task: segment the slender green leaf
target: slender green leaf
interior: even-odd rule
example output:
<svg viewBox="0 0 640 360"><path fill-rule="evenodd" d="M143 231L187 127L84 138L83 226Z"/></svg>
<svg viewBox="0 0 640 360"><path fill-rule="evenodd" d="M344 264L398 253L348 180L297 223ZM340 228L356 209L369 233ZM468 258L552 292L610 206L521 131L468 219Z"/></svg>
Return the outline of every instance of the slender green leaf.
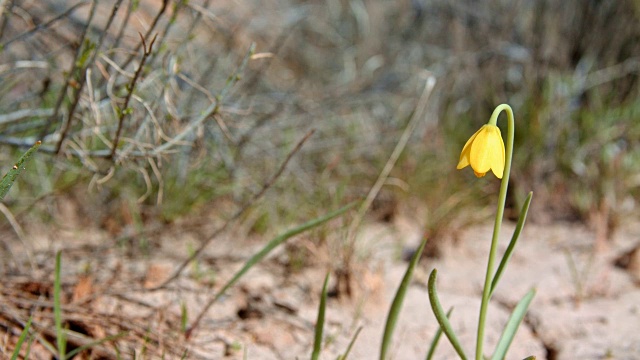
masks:
<svg viewBox="0 0 640 360"><path fill-rule="evenodd" d="M516 306L511 315L505 327L496 347L492 360L501 360L505 358L507 351L513 340L520 324L526 314L528 308L535 295L536 291L535 289L531 289Z"/></svg>
<svg viewBox="0 0 640 360"><path fill-rule="evenodd" d="M426 358L426 360L430 360L432 359L436 349L437 345L442 334L442 330L439 326L430 345ZM453 310L453 307L451 307L446 314L447 318L450 318L451 314Z"/></svg>
<svg viewBox="0 0 640 360"><path fill-rule="evenodd" d="M536 357L534 356L529 356L526 358L522 360L536 360Z"/></svg>
<svg viewBox="0 0 640 360"><path fill-rule="evenodd" d="M188 321L188 312L187 307L185 302L182 302L181 305L181 330L183 333L186 332Z"/></svg>
<svg viewBox="0 0 640 360"><path fill-rule="evenodd" d="M182 360L186 360L188 357L189 352L188 350L184 350L184 351L180 359Z"/></svg>
<svg viewBox="0 0 640 360"><path fill-rule="evenodd" d="M362 326L357 329L348 346L344 354L338 356L337 360L346 360L357 338L359 334L362 329Z"/></svg>
<svg viewBox="0 0 640 360"><path fill-rule="evenodd" d="M393 300L388 314L383 335L380 353L380 359L385 360L386 358L387 352L391 344L392 337L403 303L407 291L409 287L413 272L420 258L424 248L427 242L427 238L425 238L416 251L411 260Z"/></svg>
<svg viewBox="0 0 640 360"><path fill-rule="evenodd" d="M90 342L79 347L68 353L64 359L72 359L76 355L83 351L99 345L106 342L114 340L126 336L129 332L120 332L120 333L100 339Z"/></svg>
<svg viewBox="0 0 640 360"><path fill-rule="evenodd" d="M56 253L54 276L54 319L56 335L56 340L59 359L65 359L66 345L66 333L62 326L61 301L61 250Z"/></svg>
<svg viewBox="0 0 640 360"><path fill-rule="evenodd" d="M489 297L492 295L506 267L506 266L512 255L517 242L524 226L532 198L533 193L531 191L527 197L524 203L519 216L517 224L512 237L508 246L503 256L496 272L493 278Z"/></svg>
<svg viewBox="0 0 640 360"><path fill-rule="evenodd" d="M46 350L52 354L56 354L58 352L57 351L54 345L48 341L47 340L47 339L42 336L40 336L37 334L35 334L36 339L39 345L42 345Z"/></svg>
<svg viewBox="0 0 640 360"><path fill-rule="evenodd" d="M359 202L354 202L335 211L305 223L278 236L267 243L267 245L249 259L245 264L221 289L215 296L214 300L215 302L249 270L269 254L274 249L288 239L294 236L309 230L325 223L334 218L343 214L357 204Z"/></svg>
<svg viewBox="0 0 640 360"><path fill-rule="evenodd" d="M434 269L430 275L428 283L428 290L430 303L435 316L441 328L458 354L462 360L467 360L467 356L465 354L460 342L455 334L447 317L439 301L435 287L437 275L437 269Z"/></svg>
<svg viewBox="0 0 640 360"><path fill-rule="evenodd" d="M327 288L329 277L329 273L327 273L324 282L322 290L320 302L318 312L317 320L315 328L315 337L312 355L311 358L313 360L317 360L320 354L322 345L323 332L325 316L327 293Z"/></svg>
<svg viewBox="0 0 640 360"><path fill-rule="evenodd" d="M30 337L28 343L27 342L27 347L24 359L30 359L30 352L32 343L34 340L34 338Z"/></svg>
<svg viewBox="0 0 640 360"><path fill-rule="evenodd" d="M37 150L40 146L41 142L39 141L29 149L26 153L22 155L18 161L7 174L5 174L0 182L0 201L2 201L12 186L16 179L24 168L27 162L30 158Z"/></svg>
<svg viewBox="0 0 640 360"><path fill-rule="evenodd" d="M23 330L16 344L14 351L12 355L11 360L16 360L18 356L21 349L22 345L28 334L31 325L32 319L31 317L30 317Z"/></svg>

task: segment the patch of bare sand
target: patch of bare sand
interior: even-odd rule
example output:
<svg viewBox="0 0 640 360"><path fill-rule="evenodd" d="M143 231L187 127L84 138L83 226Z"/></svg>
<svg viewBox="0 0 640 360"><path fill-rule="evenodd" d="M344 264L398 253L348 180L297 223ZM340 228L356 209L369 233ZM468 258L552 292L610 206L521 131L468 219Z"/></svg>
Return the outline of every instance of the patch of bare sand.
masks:
<svg viewBox="0 0 640 360"><path fill-rule="evenodd" d="M56 232L55 237L40 235L34 256L42 268L35 272L37 279L21 276L8 276L2 285L4 331L36 301L50 302L51 273L53 249L63 248L65 302L65 318L87 326L76 328L95 338L125 330L130 333L117 344L130 353L146 347L149 354L166 354L177 357L187 350L190 359L242 359L246 350L249 359L281 359L306 358L310 354L322 279L333 260L324 259L293 273L282 263L288 253L279 248L267 260L253 269L224 297L211 307L192 338L186 342L180 331L181 307L186 308L191 320L203 307L218 287L238 270L246 259L263 245L262 241L240 241L231 238L221 239L185 272L184 276L164 290L149 293L145 289L162 281L188 253L188 247L175 232L148 240L149 252L144 254L123 250L102 235ZM510 312L520 298L533 286L537 294L510 350L509 358L520 359L533 354L539 359L640 359L640 292L637 281L631 273L613 264L640 241L640 225L629 226L618 232L609 251L594 255L591 250L595 235L583 227L570 224L539 226L528 224L490 307L485 349L491 351ZM420 242L420 227L405 221L396 224L370 224L365 227L357 241L354 271L355 292L352 300L330 298L327 305L324 358L334 358L344 351L357 328L363 328L351 354L352 359L377 359L388 307L407 265L399 259L404 249ZM445 245L442 260L422 259L401 313L390 354L392 359L419 359L424 357L437 325L428 302L426 281L431 268L439 268L438 291L444 307L455 307L452 323L469 355L474 351L478 311L491 230L491 226L480 226L463 232L458 242ZM443 337L437 352L437 359L456 359L455 353ZM36 322L43 333L52 327L50 315L45 309ZM7 354L17 331L10 331L1 337L0 349ZM507 223L501 235L500 251L504 250L514 228ZM19 289L35 289L32 299L25 295L19 308L8 306L21 297ZM108 358L115 354L105 347L94 352ZM198 243L191 234L183 234L189 243ZM47 354L41 348L32 354ZM308 240L299 238L289 240L297 242Z"/></svg>

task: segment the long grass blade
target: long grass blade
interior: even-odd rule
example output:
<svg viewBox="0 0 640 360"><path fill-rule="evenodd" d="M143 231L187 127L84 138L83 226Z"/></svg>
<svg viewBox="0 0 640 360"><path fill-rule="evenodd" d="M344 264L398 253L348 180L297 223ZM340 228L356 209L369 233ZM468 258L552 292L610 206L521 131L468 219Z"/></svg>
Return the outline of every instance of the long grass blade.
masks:
<svg viewBox="0 0 640 360"><path fill-rule="evenodd" d="M264 258L274 249L288 239L294 236L309 230L325 223L332 219L337 217L343 214L356 205L359 202L354 202L326 215L303 224L280 235L268 242L267 245L249 259L245 264L221 289L215 296L214 300L215 302L249 270Z"/></svg>
<svg viewBox="0 0 640 360"><path fill-rule="evenodd" d="M338 360L346 360L358 336L362 329L362 326L357 329L348 346L344 354L338 356L337 359Z"/></svg>
<svg viewBox="0 0 640 360"><path fill-rule="evenodd" d="M2 201L12 186L16 179L24 168L25 164L41 145L41 141L39 141L34 145L22 155L16 164L5 174L0 182L0 201Z"/></svg>
<svg viewBox="0 0 640 360"><path fill-rule="evenodd" d="M58 359L65 359L66 345L66 333L62 326L61 301L61 250L56 253L54 276L54 318L58 355Z"/></svg>
<svg viewBox="0 0 640 360"><path fill-rule="evenodd" d="M186 332L188 323L188 310L185 302L182 302L181 305L181 332Z"/></svg>
<svg viewBox="0 0 640 360"><path fill-rule="evenodd" d="M380 359L385 360L389 348L391 344L392 337L404 300L407 291L415 268L420 258L424 248L427 242L427 238L425 238L413 256L392 302L387 318L383 335L380 353Z"/></svg>
<svg viewBox="0 0 640 360"><path fill-rule="evenodd" d="M526 314L528 308L535 295L536 291L535 289L531 289L516 306L511 315L505 327L496 347L492 360L500 360L505 359L506 353L514 338L520 324Z"/></svg>
<svg viewBox="0 0 640 360"><path fill-rule="evenodd" d="M25 356L24 359L30 359L30 352L32 344L34 340L34 338L29 338L29 342L28 340Z"/></svg>
<svg viewBox="0 0 640 360"><path fill-rule="evenodd" d="M129 332L120 332L120 333L90 342L79 347L70 352L66 355L65 359L72 359L76 355L83 351L110 341L126 336Z"/></svg>
<svg viewBox="0 0 640 360"><path fill-rule="evenodd" d="M517 242L524 226L532 198L533 193L531 191L527 197L519 215L518 221L512 237L508 246L503 256L495 274L492 281L491 285L490 296L492 295L506 267L506 266L512 255Z"/></svg>
<svg viewBox="0 0 640 360"><path fill-rule="evenodd" d="M322 290L317 319L315 329L315 336L313 350L311 358L313 360L318 360L321 350L322 344L324 323L325 317L326 304L327 294L327 288L329 277L329 273L327 273L324 282Z"/></svg>
<svg viewBox="0 0 640 360"><path fill-rule="evenodd" d="M14 351L12 355L11 360L16 360L22 347L22 345L28 334L31 325L32 319L30 317L24 328L16 344Z"/></svg>
<svg viewBox="0 0 640 360"><path fill-rule="evenodd" d="M440 327L447 337L457 353L462 360L467 360L467 356L465 354L460 342L455 334L447 317L439 301L435 286L437 275L437 269L434 269L430 275L428 283L428 290L430 303L435 316L440 326Z"/></svg>
<svg viewBox="0 0 640 360"><path fill-rule="evenodd" d="M430 360L432 359L436 349L437 345L442 334L442 330L439 326L430 345L426 358L426 360ZM450 318L451 314L453 310L453 306L452 308L450 308L446 314L447 318Z"/></svg>

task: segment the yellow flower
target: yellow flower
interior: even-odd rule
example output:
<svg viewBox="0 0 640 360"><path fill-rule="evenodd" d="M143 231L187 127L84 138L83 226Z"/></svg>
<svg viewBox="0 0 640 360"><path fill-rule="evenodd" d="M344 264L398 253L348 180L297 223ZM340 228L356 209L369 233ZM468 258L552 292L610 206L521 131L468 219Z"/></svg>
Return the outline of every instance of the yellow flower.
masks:
<svg viewBox="0 0 640 360"><path fill-rule="evenodd" d="M502 179L505 165L505 147L500 130L496 125L486 124L479 129L466 143L461 153L457 169L462 169L470 164L474 172L477 177L483 177L490 169L498 179Z"/></svg>

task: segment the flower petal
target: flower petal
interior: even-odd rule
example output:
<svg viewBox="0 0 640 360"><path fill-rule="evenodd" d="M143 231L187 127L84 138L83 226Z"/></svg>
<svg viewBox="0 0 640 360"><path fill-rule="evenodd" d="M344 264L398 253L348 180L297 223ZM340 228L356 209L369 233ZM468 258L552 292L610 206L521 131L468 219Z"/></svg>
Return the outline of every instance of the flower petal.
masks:
<svg viewBox="0 0 640 360"><path fill-rule="evenodd" d="M457 169L461 169L469 165L470 163L470 154L471 146L474 141L474 140L479 133L483 130L484 126L477 131L473 134L465 144L461 153L458 165L457 164Z"/></svg>
<svg viewBox="0 0 640 360"><path fill-rule="evenodd" d="M470 154L470 165L476 173L487 173L491 168L491 154L492 134L490 125L484 125L471 145Z"/></svg>
<svg viewBox="0 0 640 360"><path fill-rule="evenodd" d="M483 177L487 174L485 173L479 173L474 171L475 176L479 178Z"/></svg>
<svg viewBox="0 0 640 360"><path fill-rule="evenodd" d="M499 128L496 126L487 124L480 130L484 130L478 134L471 146L470 157L470 164L475 173L482 174L492 170L498 178L502 177L504 169L504 145Z"/></svg>
<svg viewBox="0 0 640 360"><path fill-rule="evenodd" d="M501 147L501 152L497 153L501 155L498 159L496 159L494 164L492 164L492 171L497 178L502 179L504 171L505 165L505 148L503 139L500 132L499 127L497 133L497 134L499 138L500 142L499 146Z"/></svg>

